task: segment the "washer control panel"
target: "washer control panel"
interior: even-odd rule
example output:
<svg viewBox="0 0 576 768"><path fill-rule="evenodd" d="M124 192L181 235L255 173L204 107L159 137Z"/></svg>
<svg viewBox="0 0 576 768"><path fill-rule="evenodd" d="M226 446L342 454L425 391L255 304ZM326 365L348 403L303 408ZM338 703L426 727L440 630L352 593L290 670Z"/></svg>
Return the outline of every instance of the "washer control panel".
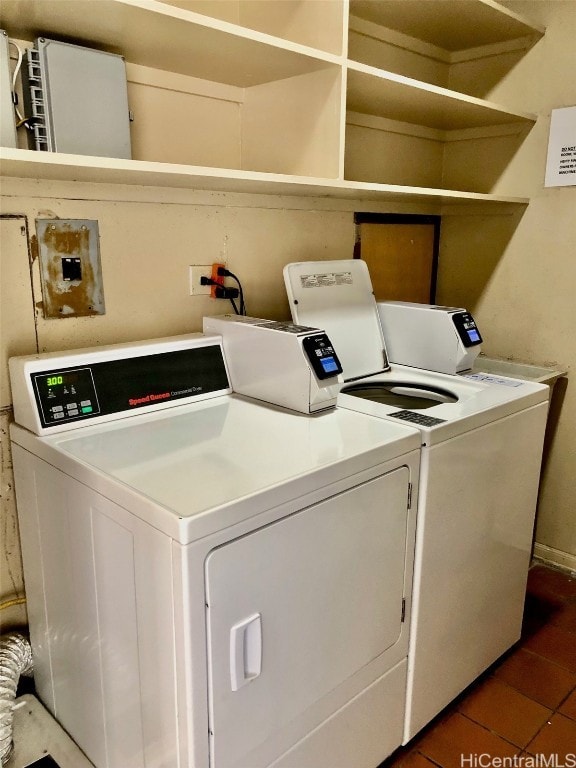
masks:
<svg viewBox="0 0 576 768"><path fill-rule="evenodd" d="M388 414L391 416L420 426L431 427L445 422L446 420L407 410L402 410Z"/></svg>
<svg viewBox="0 0 576 768"><path fill-rule="evenodd" d="M341 364L327 335L323 333L304 337L302 341L302 345L305 352L318 379L323 380L336 376L343 372Z"/></svg>
<svg viewBox="0 0 576 768"><path fill-rule="evenodd" d="M456 312L452 315L452 319L457 332L463 344L466 348L478 345L483 341L475 321L471 314L467 312Z"/></svg>
<svg viewBox="0 0 576 768"><path fill-rule="evenodd" d="M276 321L229 314L203 318L203 332L221 334L233 390L239 394L302 413L308 414L335 407L342 367L331 342L324 330L285 321Z"/></svg>

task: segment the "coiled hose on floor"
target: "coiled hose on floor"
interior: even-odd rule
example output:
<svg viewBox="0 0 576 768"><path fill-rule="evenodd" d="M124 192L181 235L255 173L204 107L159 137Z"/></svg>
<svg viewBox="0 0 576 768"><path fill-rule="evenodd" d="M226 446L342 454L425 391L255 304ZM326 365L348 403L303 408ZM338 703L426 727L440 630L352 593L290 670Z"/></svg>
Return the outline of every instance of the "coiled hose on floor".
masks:
<svg viewBox="0 0 576 768"><path fill-rule="evenodd" d="M13 705L20 675L31 675L33 668L33 663L31 647L29 641L24 635L15 632L0 636L0 757L1 765L5 764L9 759L13 746L12 732L13 728Z"/></svg>

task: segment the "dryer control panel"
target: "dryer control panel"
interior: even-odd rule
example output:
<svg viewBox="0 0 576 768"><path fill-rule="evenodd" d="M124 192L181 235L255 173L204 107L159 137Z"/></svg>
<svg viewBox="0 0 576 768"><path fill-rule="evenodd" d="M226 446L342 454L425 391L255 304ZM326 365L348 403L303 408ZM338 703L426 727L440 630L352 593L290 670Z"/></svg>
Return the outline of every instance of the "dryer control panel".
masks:
<svg viewBox="0 0 576 768"><path fill-rule="evenodd" d="M31 374L42 421L45 426L64 421L98 414L100 410L91 368L81 368L77 369L52 371L47 373Z"/></svg>
<svg viewBox="0 0 576 768"><path fill-rule="evenodd" d="M123 344L97 349L35 355L10 359L10 370L16 422L37 434L60 431L99 421L110 420L146 410L154 410L231 391L220 338L192 335L129 345Z"/></svg>

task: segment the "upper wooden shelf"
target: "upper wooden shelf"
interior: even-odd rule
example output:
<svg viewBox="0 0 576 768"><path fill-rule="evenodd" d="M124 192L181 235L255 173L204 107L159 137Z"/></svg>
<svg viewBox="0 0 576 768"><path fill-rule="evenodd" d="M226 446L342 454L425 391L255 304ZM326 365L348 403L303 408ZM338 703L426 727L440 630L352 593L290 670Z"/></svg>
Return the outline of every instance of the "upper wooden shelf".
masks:
<svg viewBox="0 0 576 768"><path fill-rule="evenodd" d="M536 116L528 113L513 111L493 103L359 63L349 61L347 84L347 108L353 111L444 130L455 130L522 122L531 123L536 122Z"/></svg>
<svg viewBox="0 0 576 768"><path fill-rule="evenodd" d="M530 35L543 35L546 29L492 0L438 0L350 0L350 14L453 52L511 40Z"/></svg>
<svg viewBox="0 0 576 768"><path fill-rule="evenodd" d="M32 40L38 36L53 37L121 54L127 61L149 67L240 87L248 87L300 75L342 62L337 56L260 32L152 0L92 0L86 3L79 0L2 0L0 7L0 25L11 37Z"/></svg>
<svg viewBox="0 0 576 768"><path fill-rule="evenodd" d="M480 203L485 204L524 206L529 202L528 198L476 193L452 190L382 184L245 171L98 157L73 155L6 148L0 148L0 172L1 176L27 179L122 184L273 195L281 195L386 202L405 202L476 205Z"/></svg>
<svg viewBox="0 0 576 768"><path fill-rule="evenodd" d="M303 43L317 39L302 32L302 17L297 35L280 24L274 3L260 4L247 0L243 7L246 26L193 11L210 6L199 0L174 0L174 5L153 0L1 0L0 25L11 37L30 41L41 35L122 54L131 64L245 89L268 83L275 85L242 93L242 154L233 168L212 167L50 153L5 148L0 150L0 172L7 177L136 185L265 194L440 204L527 204L527 199L461 191L344 180L343 176L344 121L341 85L347 79L346 108L352 111L444 131L535 121L535 116L350 60L327 50L338 50L343 28L342 12L346 4L338 4L329 26L332 43L321 50ZM493 43L543 31L491 0L350 0L352 14L452 51ZM302 0L298 5L287 3L282 10L298 8L309 27L314 14L331 5L327 0ZM206 106L202 116L208 133L216 126L210 110ZM198 153L193 162L214 162L213 155ZM306 83L291 78L306 75ZM286 116L293 129L288 136ZM258 120L250 110L258 110Z"/></svg>

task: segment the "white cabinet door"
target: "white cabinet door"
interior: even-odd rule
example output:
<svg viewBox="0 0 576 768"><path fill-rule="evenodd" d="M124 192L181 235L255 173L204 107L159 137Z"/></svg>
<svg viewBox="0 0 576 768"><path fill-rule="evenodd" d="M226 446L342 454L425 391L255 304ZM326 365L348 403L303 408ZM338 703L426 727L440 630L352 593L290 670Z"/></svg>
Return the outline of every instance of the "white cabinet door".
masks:
<svg viewBox="0 0 576 768"><path fill-rule="evenodd" d="M212 551L206 561L210 728L212 766L218 768L242 765L242 757L271 737L275 737L293 720L400 640L402 625L402 600L404 593L409 469L404 467L351 489Z"/></svg>

